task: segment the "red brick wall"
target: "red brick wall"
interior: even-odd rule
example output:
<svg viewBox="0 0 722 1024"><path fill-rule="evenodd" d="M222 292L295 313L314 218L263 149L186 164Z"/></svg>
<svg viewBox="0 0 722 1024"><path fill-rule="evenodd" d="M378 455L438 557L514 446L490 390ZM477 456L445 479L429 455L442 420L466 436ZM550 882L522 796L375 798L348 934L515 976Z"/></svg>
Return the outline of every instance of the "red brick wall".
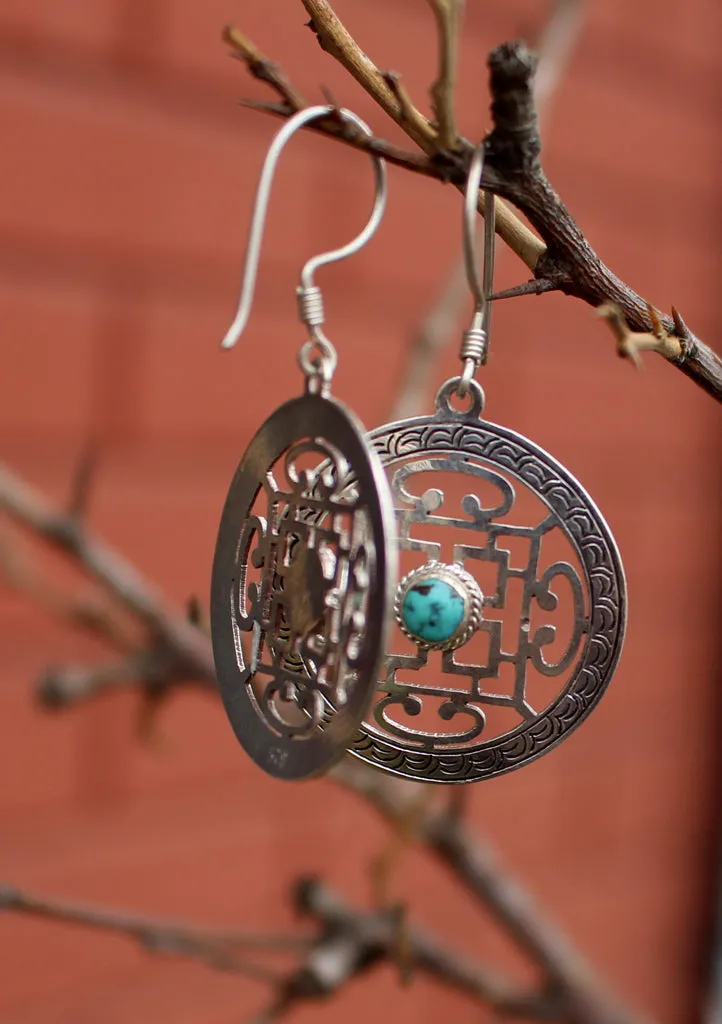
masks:
<svg viewBox="0 0 722 1024"><path fill-rule="evenodd" d="M272 206L252 326L235 352L217 350L234 306L253 187L275 123L237 107L238 96L264 94L220 46L221 24L234 19L317 100L321 82L389 137L396 132L314 42L296 0L240 6L217 0L70 0L64 4L16 2L0 7L0 317L3 351L0 399L1 448L14 467L59 498L65 494L74 456L89 432L104 438L104 458L92 510L93 525L180 602L190 593L205 595L219 511L237 456L260 419L299 388L293 290L302 260L352 233L368 209L371 185L367 161L320 138L298 138L284 157ZM719 565L719 411L689 381L654 358L640 375L614 357L611 338L586 307L558 296L502 304L495 312L492 362L484 374L489 416L533 437L569 466L591 490L617 534L630 581L629 634L621 668L599 711L566 745L530 769L473 789L472 817L619 993L668 1024L695 1020L712 876L710 841L715 819ZM298 872L320 870L355 899L368 897L367 865L383 834L372 814L324 781L291 787L262 777L238 748L218 704L198 696L178 696L162 715L160 752L137 742L135 700L119 696L58 719L37 711L31 686L47 664L102 659L101 649L9 596L1 595L0 878L51 893L248 927L285 925L287 883ZM661 307L674 301L702 337L720 337L716 269L718 210L718 12L712 2L596 0L547 128L546 167L591 240L615 270ZM123 941L7 916L0 920L0 1020L20 1024L239 1021L264 1002L257 986L186 964L149 959ZM329 330L341 353L336 389L370 426L384 419L398 386L406 343L459 245L457 192L391 169L389 213L374 242L359 257L324 272ZM423 98L436 56L431 14L414 0L339 0L338 11L378 63L401 71L412 93ZM383 1001L382 1021L480 1020L475 1007L421 980L404 990L384 969L328 1005L297 1012L297 1022L357 1020L366 1000ZM504 963L510 955L462 894L414 852L400 882L418 917L478 956ZM484 56L489 47L538 23L542 4L468 4L458 120L464 134L478 136L487 123ZM499 287L525 280L526 270L508 252L499 256ZM439 358L438 380L455 371L452 349Z"/></svg>

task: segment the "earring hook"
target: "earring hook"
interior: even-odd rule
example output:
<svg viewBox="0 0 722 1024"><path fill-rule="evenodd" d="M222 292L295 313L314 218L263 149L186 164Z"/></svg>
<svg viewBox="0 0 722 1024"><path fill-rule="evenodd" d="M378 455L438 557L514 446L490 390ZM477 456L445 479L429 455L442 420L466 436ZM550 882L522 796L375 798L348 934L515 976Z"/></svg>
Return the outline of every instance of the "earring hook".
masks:
<svg viewBox="0 0 722 1024"><path fill-rule="evenodd" d="M478 366L486 363L491 314L491 303L489 297L492 293L495 249L495 197L488 189L484 191L484 233L482 281L479 280L476 240L476 224L478 195L483 172L486 144L484 139L475 150L470 163L465 191L462 226L463 253L467 280L475 302L475 307L470 327L463 334L460 356L464 363L458 390L460 397L464 396Z"/></svg>
<svg viewBox="0 0 722 1024"><path fill-rule="evenodd" d="M251 312L260 256L261 245L273 177L282 150L296 131L309 122L335 113L344 121L353 125L369 138L373 137L370 127L350 110L325 105L306 108L289 119L275 136L267 153L258 184L248 241L240 295L236 315L221 344L226 349L235 345L245 329ZM379 155L371 154L374 171L375 195L373 208L366 226L352 241L341 247L310 258L303 266L300 277L301 283L297 291L301 320L309 327L310 339L301 349L300 364L307 376L319 375L319 364L310 360L310 350L315 347L321 352L321 374L325 381L329 380L336 363L336 350L320 329L324 321L322 298L319 288L313 283L313 275L320 267L345 258L360 250L376 231L384 213L387 194L386 162Z"/></svg>

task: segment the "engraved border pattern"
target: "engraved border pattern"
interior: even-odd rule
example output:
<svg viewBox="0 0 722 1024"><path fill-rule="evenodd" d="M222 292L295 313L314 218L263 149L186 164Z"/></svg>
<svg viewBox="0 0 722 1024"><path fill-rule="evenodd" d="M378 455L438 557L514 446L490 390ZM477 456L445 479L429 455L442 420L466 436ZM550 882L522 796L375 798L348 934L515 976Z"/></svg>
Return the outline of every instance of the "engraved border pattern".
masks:
<svg viewBox="0 0 722 1024"><path fill-rule="evenodd" d="M620 657L626 623L626 585L620 556L608 526L586 491L558 461L526 438L506 428L482 420L439 414L377 428L369 434L369 440L385 466L421 452L427 455L460 452L477 457L507 470L537 493L558 516L578 552L588 588L590 607L590 629L580 662L559 697L533 721L519 725L514 730L467 751L440 754L404 747L366 732L362 726L348 752L387 771L413 779L442 783L462 783L493 777L521 767L552 749L585 719L602 697Z"/></svg>

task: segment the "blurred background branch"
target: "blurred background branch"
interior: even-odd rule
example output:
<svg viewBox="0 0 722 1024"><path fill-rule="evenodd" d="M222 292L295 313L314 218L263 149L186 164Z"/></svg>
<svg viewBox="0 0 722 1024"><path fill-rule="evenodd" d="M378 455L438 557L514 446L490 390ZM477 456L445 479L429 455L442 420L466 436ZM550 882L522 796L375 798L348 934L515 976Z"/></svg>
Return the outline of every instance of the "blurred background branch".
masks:
<svg viewBox="0 0 722 1024"><path fill-rule="evenodd" d="M439 950L434 939L427 942L404 921L400 935L396 921L393 944L387 910L369 919L339 911L342 905L330 897L311 902L312 907L334 908L333 919L347 922L340 944L345 953L343 978L393 949L453 984L460 984L493 1004L496 1010L518 1015L522 1003L529 1017L544 1010L539 1019L553 1019L566 1024L641 1024L643 1019L619 1005L594 975L589 965L496 859L486 844L466 828L453 801L444 795L433 798L421 784L395 779L347 757L328 774L332 780L369 802L391 829L391 863L386 850L384 870L390 874L392 863L412 841L421 845L445 867L535 964L544 980L542 994L531 999L508 994L504 982L492 983L483 968L464 968L456 956ZM139 690L144 707L157 712L162 702L179 687L196 685L217 694L211 646L207 633L168 607L158 590L118 554L92 535L72 511L60 510L6 467L0 465L0 513L70 558L80 573L89 575L113 598L121 598L125 611L133 613L147 630L148 641L116 665L56 669L42 678L37 696L47 708L68 708L120 687ZM87 913L8 890L4 902L5 909L57 917L147 936L148 926L99 909ZM183 946L185 931L160 949L199 955L212 962L208 946L191 939ZM71 596L53 603L48 609L63 618L77 606ZM14 582L30 599L37 588L26 586L15 565ZM381 886L384 898L394 907L390 883ZM83 624L97 632L99 620L96 616ZM111 613L101 632L112 637ZM151 928L167 936L167 927L159 923ZM553 993L554 1013L549 1017L549 993ZM348 948L348 932L354 936L351 953Z"/></svg>

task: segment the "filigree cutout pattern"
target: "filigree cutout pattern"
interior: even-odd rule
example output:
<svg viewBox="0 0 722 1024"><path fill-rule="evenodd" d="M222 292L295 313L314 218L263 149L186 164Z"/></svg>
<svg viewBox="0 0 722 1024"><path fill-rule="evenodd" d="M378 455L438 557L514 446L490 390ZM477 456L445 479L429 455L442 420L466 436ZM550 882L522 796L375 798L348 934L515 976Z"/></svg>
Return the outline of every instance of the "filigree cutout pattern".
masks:
<svg viewBox="0 0 722 1024"><path fill-rule="evenodd" d="M224 509L214 563L211 607L214 651L226 710L241 743L263 768L275 775L298 778L321 771L342 754L370 701L384 648L388 607L395 573L394 549L386 541L393 526L393 513L383 469L348 411L330 399L308 394L282 407L262 426L242 460ZM388 572L389 547L394 566Z"/></svg>
<svg viewBox="0 0 722 1024"><path fill-rule="evenodd" d="M477 639L455 650L432 654L421 647L406 652L400 629L392 634L375 704L351 746L353 754L395 773L427 781L462 782L493 776L519 767L550 749L585 717L601 697L620 654L625 622L624 576L611 534L589 496L561 465L527 439L471 415L454 412L446 402L436 415L378 428L369 437L387 469L396 508L398 543L407 569L428 561L457 562L478 579L485 597ZM536 508L536 518L527 525L520 521L519 505ZM562 540L568 546L568 557L556 558ZM517 614L509 613L513 589ZM546 548L554 549L554 560L545 559ZM495 714L503 727L490 728ZM443 480L444 487L426 485Z"/></svg>
<svg viewBox="0 0 722 1024"><path fill-rule="evenodd" d="M344 708L349 691L357 682L356 663L361 652L368 607L368 578L373 569L373 544L369 544L368 517L352 491L345 489L350 467L340 452L324 439L299 440L284 456L280 466L271 466L264 475L262 489L265 514L247 519L239 543L239 569L235 598L237 631L253 635L250 657L238 659L242 683L247 684L253 675L257 714L264 716L269 727L289 738L310 737L319 726L325 710ZM249 561L261 573L259 582L248 580ZM313 680L301 667L310 660L318 667ZM313 454L315 465L300 469L300 458Z"/></svg>

